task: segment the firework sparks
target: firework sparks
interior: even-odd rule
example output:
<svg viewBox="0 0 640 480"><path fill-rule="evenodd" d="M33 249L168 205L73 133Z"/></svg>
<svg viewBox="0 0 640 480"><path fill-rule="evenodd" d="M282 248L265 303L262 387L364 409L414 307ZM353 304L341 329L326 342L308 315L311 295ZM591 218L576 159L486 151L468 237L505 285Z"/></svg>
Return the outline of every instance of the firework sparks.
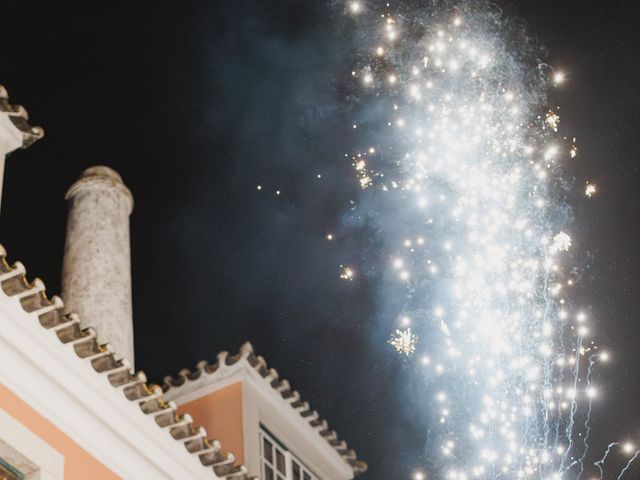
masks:
<svg viewBox="0 0 640 480"><path fill-rule="evenodd" d="M339 277L344 280L349 281L353 281L355 277L355 271L350 267L345 266L341 266L341 269Z"/></svg>
<svg viewBox="0 0 640 480"><path fill-rule="evenodd" d="M349 157L359 184L384 228L384 244L389 247L389 282L384 294L406 299L401 318L412 318L411 327L426 339L418 345L418 335L408 328L396 330L388 341L401 355L410 356L420 348L428 349L431 356L418 355L423 384L444 389L433 406L437 422L445 426L436 440L442 459L433 461L449 480L538 478L558 480L581 475L588 446L576 423L582 417L588 430L592 403L599 397L589 380L595 356L596 342L582 345L590 330L585 316L568 313L566 266L555 254L569 250L573 240L563 229L566 206L553 192L561 189L563 163L578 154L575 140L562 134L558 107L546 105L546 89L566 84L566 74L557 71L544 79L530 76L536 65L527 65L527 47L507 47L506 34L478 2L462 2L455 11L446 7L400 14L383 2L377 7L368 3L359 17L371 16L363 34L371 41L361 49L369 54L352 73L364 94L376 99L359 130L367 147ZM587 197L595 193L595 185L587 184ZM342 279L353 279L343 271Z"/></svg>
<svg viewBox="0 0 640 480"><path fill-rule="evenodd" d="M570 156L572 159L576 157L578 153L577 147L574 145L573 145L570 150Z"/></svg>
<svg viewBox="0 0 640 480"><path fill-rule="evenodd" d="M554 236L553 241L550 247L550 253L557 253L563 251L568 251L572 245L572 241L570 236L566 232L561 231L561 232Z"/></svg>
<svg viewBox="0 0 640 480"><path fill-rule="evenodd" d="M557 132L558 126L560 121L560 117L555 113L553 111L549 111L549 112L546 117L545 122L550 128Z"/></svg>
<svg viewBox="0 0 640 480"><path fill-rule="evenodd" d="M591 183L588 182L585 187L585 195L590 198L591 197L597 193L597 187L595 184Z"/></svg>
<svg viewBox="0 0 640 480"><path fill-rule="evenodd" d="M357 14L361 13L363 8L362 4L358 1L352 1L349 5L349 9L351 13L356 14Z"/></svg>
<svg viewBox="0 0 640 480"><path fill-rule="evenodd" d="M412 355L415 352L418 341L418 336L411 332L410 328L404 329L406 330L397 329L391 336L388 342L391 345L401 354L408 356Z"/></svg>
<svg viewBox="0 0 640 480"><path fill-rule="evenodd" d="M553 73L552 79L554 83L555 86L559 86L565 83L567 77L565 73L560 71Z"/></svg>
<svg viewBox="0 0 640 480"><path fill-rule="evenodd" d="M552 253L564 252L568 251L571 247L571 238L568 234L564 232L557 233L557 235L553 237L553 241L548 249Z"/></svg>

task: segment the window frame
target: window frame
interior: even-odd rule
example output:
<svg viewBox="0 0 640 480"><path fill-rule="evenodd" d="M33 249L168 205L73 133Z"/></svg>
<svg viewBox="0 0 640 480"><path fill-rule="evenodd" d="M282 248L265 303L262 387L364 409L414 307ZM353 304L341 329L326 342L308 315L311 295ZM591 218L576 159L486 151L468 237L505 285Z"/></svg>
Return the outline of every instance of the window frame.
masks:
<svg viewBox="0 0 640 480"><path fill-rule="evenodd" d="M34 463L19 452L10 444L0 438L0 480L8 479L11 480L37 480L41 478L41 469Z"/></svg>
<svg viewBox="0 0 640 480"><path fill-rule="evenodd" d="M2 458L0 458L0 478L3 480L25 480L25 475L15 467L6 461Z"/></svg>
<svg viewBox="0 0 640 480"><path fill-rule="evenodd" d="M3 461L19 471L24 476L24 480L64 480L64 456L0 407L0 457Z"/></svg>
<svg viewBox="0 0 640 480"><path fill-rule="evenodd" d="M260 425L259 433L260 451L260 469L263 480L321 480L309 468L280 441L268 430L262 425ZM271 445L271 451L270 458L266 455L265 448L265 441ZM284 473L280 467L278 460L278 454L280 454L284 462ZM300 472L298 477L294 477L294 464L298 467ZM267 476L268 469L272 471L271 476Z"/></svg>

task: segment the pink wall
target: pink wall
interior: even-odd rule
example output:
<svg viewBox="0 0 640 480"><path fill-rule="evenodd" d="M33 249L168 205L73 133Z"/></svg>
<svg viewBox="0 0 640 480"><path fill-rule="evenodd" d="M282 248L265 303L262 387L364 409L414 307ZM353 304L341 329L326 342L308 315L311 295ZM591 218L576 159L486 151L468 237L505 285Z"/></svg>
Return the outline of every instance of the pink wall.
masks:
<svg viewBox="0 0 640 480"><path fill-rule="evenodd" d="M232 452L236 457L236 463L244 463L242 383L238 382L182 405L177 409L181 413L188 413L194 418L194 425L203 425L211 438L218 440L222 443L222 449L227 452Z"/></svg>
<svg viewBox="0 0 640 480"><path fill-rule="evenodd" d="M4 410L12 417L64 456L64 480L116 480L120 478L103 465L44 417L38 413L7 388L0 384L0 408Z"/></svg>

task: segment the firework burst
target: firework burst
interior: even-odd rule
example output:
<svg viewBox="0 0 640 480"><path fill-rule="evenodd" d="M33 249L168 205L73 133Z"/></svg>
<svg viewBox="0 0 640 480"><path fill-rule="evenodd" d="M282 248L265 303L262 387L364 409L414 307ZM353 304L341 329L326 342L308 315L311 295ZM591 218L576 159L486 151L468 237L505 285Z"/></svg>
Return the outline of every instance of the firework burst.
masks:
<svg viewBox="0 0 640 480"><path fill-rule="evenodd" d="M418 336L412 333L410 328L404 329L406 330L397 329L394 334L393 333L387 342L395 348L398 353L408 356L412 355L415 352L418 341Z"/></svg>
<svg viewBox="0 0 640 480"><path fill-rule="evenodd" d="M400 318L412 317L414 328L424 341L408 328L395 330L388 342L403 356L419 352L415 381L424 383L425 405L442 427L431 461L450 480L535 478L555 480L581 477L589 445L577 426L580 418L588 429L596 386L591 384L592 369L602 355L589 335L586 315L571 310L565 292L575 281L567 264L572 240L565 231L568 207L559 199L564 165L578 156L574 138L563 136L557 106L548 106L546 90L565 84L566 74L528 60L529 47L514 40L525 36L484 2L462 2L453 7L430 5L430 11L394 8L388 3L352 2L347 10L361 22L366 53L351 73L363 110L357 125L364 148L348 156L372 217L379 222L390 261L384 295L390 299L405 299ZM433 398L434 387L443 391Z"/></svg>

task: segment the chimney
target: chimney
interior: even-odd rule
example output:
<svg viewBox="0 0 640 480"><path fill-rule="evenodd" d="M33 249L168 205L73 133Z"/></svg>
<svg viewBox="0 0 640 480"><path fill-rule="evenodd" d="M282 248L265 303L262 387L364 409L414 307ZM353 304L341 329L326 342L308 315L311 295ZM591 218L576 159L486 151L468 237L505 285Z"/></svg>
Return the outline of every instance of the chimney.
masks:
<svg viewBox="0 0 640 480"><path fill-rule="evenodd" d="M84 171L78 180L69 189L65 197L69 204L69 208L62 274L62 296L64 300L66 313L79 313L82 327L94 327L98 332L100 340L111 344L117 356L127 358L133 367L134 355L129 220L133 207L133 196L116 171L104 166L94 166Z"/></svg>

